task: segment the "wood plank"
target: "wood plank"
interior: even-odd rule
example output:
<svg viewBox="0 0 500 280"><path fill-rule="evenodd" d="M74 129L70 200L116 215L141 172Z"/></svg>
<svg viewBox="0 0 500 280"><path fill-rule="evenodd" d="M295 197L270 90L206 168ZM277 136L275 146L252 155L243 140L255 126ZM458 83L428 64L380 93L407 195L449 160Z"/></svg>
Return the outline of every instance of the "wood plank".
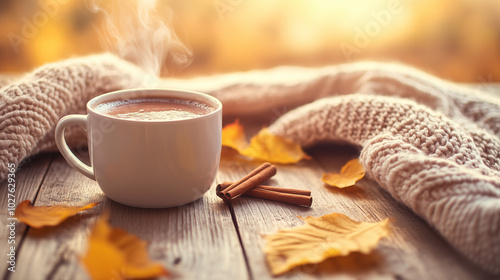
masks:
<svg viewBox="0 0 500 280"><path fill-rule="evenodd" d="M16 207L21 201L28 200L34 201L34 200L45 175L53 156L52 154L42 154L27 159L20 164L15 173L15 193L14 191ZM26 231L26 226L15 221L15 244L8 244L7 241L11 231L6 226L0 227L0 251L2 256L0 266L1 275L5 278L11 274L8 270L7 255L13 245L16 249L16 256L18 256L18 249L23 240L24 235ZM0 185L0 197L3 197L0 201L0 219L5 226L12 221L7 219L11 217L8 210L8 194L13 194L8 191L8 180L4 180Z"/></svg>
<svg viewBox="0 0 500 280"><path fill-rule="evenodd" d="M19 253L18 270L10 279L87 279L84 269L78 265L77 260L84 250L87 235L90 231L92 225L104 206L99 205L94 208L70 218L57 227L37 229L29 228ZM45 206L58 204L76 206L101 201L104 197L95 182L88 179L70 167L59 154L52 162L35 202L35 206Z"/></svg>
<svg viewBox="0 0 500 280"><path fill-rule="evenodd" d="M469 263L454 250L433 230L421 219L403 205L397 202L387 193L379 188L376 183L368 178L361 180L356 186L342 190L326 188L320 179L324 172L338 172L343 164L350 159L358 156L356 150L349 146L328 145L317 147L311 150L314 160L302 162L296 165L278 166L278 174L269 181L271 185L312 190L313 204L311 209L247 197L236 199L233 204L243 242L254 278L259 279L280 279L284 278L299 279L305 278L350 279L380 278L399 279L479 279L488 279L492 277ZM270 274L265 262L262 234L273 233L280 229L294 227L304 223L295 216L320 216L333 212L343 213L355 220L373 222L389 217L393 220L393 232L389 238L383 239L375 252L369 255L355 254L346 257L331 259L319 265L314 265L298 268L280 277L274 278ZM247 162L226 156L222 161L218 181L237 180L256 167L259 163Z"/></svg>
<svg viewBox="0 0 500 280"><path fill-rule="evenodd" d="M161 262L171 271L175 278L198 279L247 279L247 273L241 248L229 213L225 207L219 207L216 197L212 191L196 202L181 207L166 209L142 209L124 206L105 198L97 184L71 168L62 157L57 157L51 167L41 188L35 205L50 205L58 203L69 205L82 205L97 201L104 201L101 205L66 221L59 227L39 230L29 229L19 255L18 270L10 279L89 279L84 269L77 260L85 251L88 235L93 225L104 209L110 212L110 223L114 226L123 228L149 242L148 250L152 259Z"/></svg>

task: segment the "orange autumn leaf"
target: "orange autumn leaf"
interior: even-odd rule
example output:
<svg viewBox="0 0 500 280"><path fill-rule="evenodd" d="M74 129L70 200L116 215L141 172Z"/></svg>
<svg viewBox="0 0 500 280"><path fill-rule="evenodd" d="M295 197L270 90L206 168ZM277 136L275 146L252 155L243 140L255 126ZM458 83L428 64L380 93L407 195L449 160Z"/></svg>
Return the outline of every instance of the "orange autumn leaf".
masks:
<svg viewBox="0 0 500 280"><path fill-rule="evenodd" d="M301 218L306 224L294 228L278 231L276 234L264 236L266 240L264 251L266 255L266 259L273 275L280 275L294 268L302 265L319 263L329 258L339 256L345 256L353 252L360 252L366 254L372 251L377 245L380 239L389 235L389 218L375 223L361 222L357 222L342 214L338 213L333 213L319 217L311 217Z"/></svg>
<svg viewBox="0 0 500 280"><path fill-rule="evenodd" d="M260 160L283 164L296 163L303 159L311 159L308 155L303 152L301 146L290 140L273 134L266 128L262 128L259 133L250 140L250 145L240 152L243 155Z"/></svg>
<svg viewBox="0 0 500 280"><path fill-rule="evenodd" d="M364 177L365 171L358 159L352 159L344 165L341 169L340 174L332 173L324 174L322 178L323 182L330 186L341 188L352 186L358 181Z"/></svg>
<svg viewBox="0 0 500 280"><path fill-rule="evenodd" d="M268 128L264 128L259 131L258 134L251 138L250 143L247 142L243 127L239 124L239 120L236 120L235 122L224 127L222 134L222 145L225 146L230 147L238 151L240 154L251 158L274 163L285 164L296 163L303 159L311 159L308 155L304 153L300 145L290 140L271 133Z"/></svg>
<svg viewBox="0 0 500 280"><path fill-rule="evenodd" d="M248 146L248 141L247 141L243 126L239 123L239 119L236 119L234 123L225 126L222 131L222 146L226 146L234 149L238 151L242 150Z"/></svg>
<svg viewBox="0 0 500 280"><path fill-rule="evenodd" d="M169 272L160 263L152 262L149 258L146 247L146 242L131 234L122 229L109 227L107 215L98 221L94 227L89 238L88 247L86 254L81 261L93 279L142 279L160 276L168 276Z"/></svg>
<svg viewBox="0 0 500 280"><path fill-rule="evenodd" d="M79 212L84 210L91 209L99 203L91 203L82 207L74 206L65 206L61 205L47 206L32 206L29 200L25 200L20 203L17 207L15 211L15 215L18 220L34 228L40 228L46 226L54 226L58 225L68 218L75 215Z"/></svg>

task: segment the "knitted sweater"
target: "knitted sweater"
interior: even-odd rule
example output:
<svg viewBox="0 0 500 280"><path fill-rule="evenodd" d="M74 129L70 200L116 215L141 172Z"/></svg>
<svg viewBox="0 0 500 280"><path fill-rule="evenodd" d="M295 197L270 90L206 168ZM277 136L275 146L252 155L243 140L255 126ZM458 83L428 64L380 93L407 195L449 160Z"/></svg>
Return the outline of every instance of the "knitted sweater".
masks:
<svg viewBox="0 0 500 280"><path fill-rule="evenodd" d="M224 114L239 116L259 116L296 108L281 116L270 126L271 131L307 146L326 141L344 141L361 147L360 160L370 176L395 198L404 203L434 226L447 240L472 261L491 272L500 273L500 172L500 100L480 90L457 86L413 69L401 66L375 63L360 63L313 69L285 67L268 70L201 78L185 81L169 79L160 82L160 86L199 90L216 96L224 103ZM121 88L157 85L138 68L111 55L99 55L46 65L21 79L0 87L0 181L6 177L8 163L14 163L41 151L55 150L54 126L62 116L72 113L84 113L86 101L97 95ZM74 130L69 129L67 138L70 145L81 141Z"/></svg>

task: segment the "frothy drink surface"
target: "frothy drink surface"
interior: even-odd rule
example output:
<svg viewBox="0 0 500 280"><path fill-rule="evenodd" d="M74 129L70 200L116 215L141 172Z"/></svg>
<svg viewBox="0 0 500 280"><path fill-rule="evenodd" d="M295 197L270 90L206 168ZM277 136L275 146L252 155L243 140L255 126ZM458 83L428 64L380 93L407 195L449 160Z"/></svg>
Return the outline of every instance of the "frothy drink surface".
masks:
<svg viewBox="0 0 500 280"><path fill-rule="evenodd" d="M121 119L142 120L177 120L194 118L207 114L215 110L214 108L207 104L202 102L193 100L176 98L144 98L142 99L137 99L113 101L102 103L94 108L98 111Z"/></svg>

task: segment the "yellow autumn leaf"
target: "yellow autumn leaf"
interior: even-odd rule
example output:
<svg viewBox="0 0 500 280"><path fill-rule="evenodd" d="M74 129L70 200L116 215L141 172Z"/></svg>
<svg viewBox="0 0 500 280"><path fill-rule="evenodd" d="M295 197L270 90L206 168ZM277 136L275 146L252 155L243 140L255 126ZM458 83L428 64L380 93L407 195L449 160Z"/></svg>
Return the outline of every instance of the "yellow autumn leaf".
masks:
<svg viewBox="0 0 500 280"><path fill-rule="evenodd" d="M253 158L265 161L269 161L274 163L287 164L298 162L303 159L311 159L308 155L303 152L301 146L290 140L273 134L266 128L262 128L259 133L250 140L250 145L240 152L243 155Z"/></svg>
<svg viewBox="0 0 500 280"><path fill-rule="evenodd" d="M99 203L91 203L82 207L76 206L65 206L61 205L47 206L32 206L30 200L25 200L20 203L16 208L15 213L16 218L20 221L34 228L40 228L46 226L54 226L58 225L68 218L75 215L79 212L84 210L91 209Z"/></svg>
<svg viewBox="0 0 500 280"><path fill-rule="evenodd" d="M234 123L229 124L224 127L222 131L222 146L226 146L234 149L238 151L245 149L248 145L248 141L247 141L243 126L239 123L239 119L236 119Z"/></svg>
<svg viewBox="0 0 500 280"><path fill-rule="evenodd" d="M159 263L150 261L146 248L146 242L131 234L122 229L109 227L107 214L97 222L92 231L88 243L88 248L86 254L81 261L93 279L142 279L160 276L168 276L169 272Z"/></svg>
<svg viewBox="0 0 500 280"><path fill-rule="evenodd" d="M274 163L285 164L296 163L303 159L311 159L308 155L304 153L300 145L290 140L271 133L268 128L261 129L258 134L251 138L250 143L247 142L243 127L240 125L238 119L235 122L224 127L222 134L222 145L225 146L230 147L238 151L240 154L251 158Z"/></svg>
<svg viewBox="0 0 500 280"><path fill-rule="evenodd" d="M330 186L341 188L348 187L354 185L358 181L364 177L365 171L358 159L352 159L344 165L341 169L340 174L332 173L324 174L322 178L323 182Z"/></svg>
<svg viewBox="0 0 500 280"><path fill-rule="evenodd" d="M264 236L266 240L264 251L266 255L267 262L273 275L280 275L298 266L319 263L329 258L339 256L345 256L352 252L359 252L367 254L373 250L381 239L389 234L389 219L374 223L362 222L357 222L342 214L338 213L334 213L318 217L312 217L300 218L304 220L306 224L298 227L279 231L276 234Z"/></svg>

